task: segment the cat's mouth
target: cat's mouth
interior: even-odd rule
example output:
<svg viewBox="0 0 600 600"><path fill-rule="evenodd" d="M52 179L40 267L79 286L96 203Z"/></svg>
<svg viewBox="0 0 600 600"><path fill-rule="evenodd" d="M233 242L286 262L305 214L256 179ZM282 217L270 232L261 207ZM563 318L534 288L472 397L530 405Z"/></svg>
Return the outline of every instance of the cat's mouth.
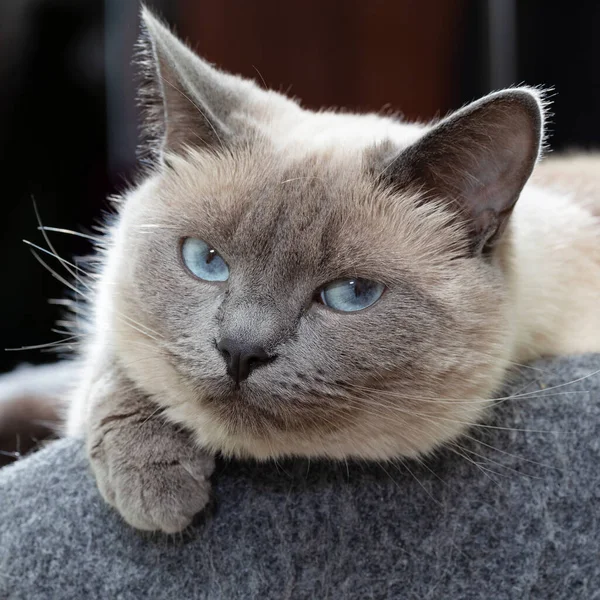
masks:
<svg viewBox="0 0 600 600"><path fill-rule="evenodd" d="M283 432L320 432L324 435L339 431L355 421L358 411L352 404L333 403L323 396L295 393L285 394L263 391L251 382L243 382L238 386L232 383L222 381L220 386L210 386L200 400L201 404L212 413L215 418L226 425L227 429L235 433L252 434L261 437L271 436L274 431Z"/></svg>
<svg viewBox="0 0 600 600"><path fill-rule="evenodd" d="M349 397L349 391L342 381L329 381L321 368L310 374L299 370L275 367L277 360L271 360L253 370L246 379L237 381L223 369L215 369L211 375L198 377L197 365L189 369L182 367L177 355L172 352L168 354L171 364L194 392L196 402L206 410L233 435L238 435L268 438L277 432L304 434L310 432L314 434L328 435L348 427L358 420L360 411L357 401Z"/></svg>

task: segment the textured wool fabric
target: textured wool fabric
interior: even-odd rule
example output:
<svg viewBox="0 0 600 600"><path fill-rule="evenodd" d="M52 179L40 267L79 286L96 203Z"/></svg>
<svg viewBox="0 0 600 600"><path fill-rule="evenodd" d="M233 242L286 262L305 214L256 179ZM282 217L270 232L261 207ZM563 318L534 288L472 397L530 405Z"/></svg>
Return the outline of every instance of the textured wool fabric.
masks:
<svg viewBox="0 0 600 600"><path fill-rule="evenodd" d="M36 454L0 470L0 598L35 600L87 598L114 599L388 599L600 599L600 374L600 355L540 362L522 372L506 391L514 397L499 401L485 427L474 428L459 446L442 451L422 464L330 464L300 461L271 464L223 462L217 470L214 507L186 534L172 537L133 531L100 499L87 467L80 442L69 440L57 441Z"/></svg>

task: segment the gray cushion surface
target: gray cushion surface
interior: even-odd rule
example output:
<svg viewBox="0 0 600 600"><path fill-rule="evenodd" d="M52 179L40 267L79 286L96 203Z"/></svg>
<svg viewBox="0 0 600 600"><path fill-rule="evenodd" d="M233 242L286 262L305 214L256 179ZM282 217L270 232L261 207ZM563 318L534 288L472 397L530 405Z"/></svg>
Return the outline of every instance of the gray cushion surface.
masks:
<svg viewBox="0 0 600 600"><path fill-rule="evenodd" d="M541 361L522 371L505 391L514 397L499 402L485 427L474 428L458 447L445 449L422 464L339 464L292 461L276 464L221 462L215 480L215 501L211 509L187 534L172 537L140 533L129 528L98 496L78 440L64 439L0 471L0 598L31 600L88 598L127 599L386 599L600 599L600 374L599 355Z"/></svg>

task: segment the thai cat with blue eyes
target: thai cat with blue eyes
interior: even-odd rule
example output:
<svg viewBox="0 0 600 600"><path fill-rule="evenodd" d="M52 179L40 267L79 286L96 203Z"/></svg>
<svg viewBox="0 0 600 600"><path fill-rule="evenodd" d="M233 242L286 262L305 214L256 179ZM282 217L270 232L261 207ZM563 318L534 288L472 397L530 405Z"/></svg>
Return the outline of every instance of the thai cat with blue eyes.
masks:
<svg viewBox="0 0 600 600"><path fill-rule="evenodd" d="M537 166L544 134L544 105L535 89L515 88L490 94L434 124L412 124L379 115L308 111L287 97L220 71L200 59L145 10L141 44L146 132L154 166L143 181L117 202L117 217L106 231L98 276L80 282L92 299L90 320L68 416L68 434L85 438L90 461L102 495L135 528L173 532L184 529L208 501L215 454L264 459L292 456L381 459L426 455L480 420L511 366L542 354L600 351L600 180L600 160L593 156L548 160Z"/></svg>

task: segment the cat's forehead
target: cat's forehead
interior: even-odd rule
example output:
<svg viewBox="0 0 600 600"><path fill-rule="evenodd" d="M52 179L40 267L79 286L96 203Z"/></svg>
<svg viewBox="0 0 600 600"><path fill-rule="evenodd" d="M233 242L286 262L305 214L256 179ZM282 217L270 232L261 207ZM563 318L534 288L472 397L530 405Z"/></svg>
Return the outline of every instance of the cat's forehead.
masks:
<svg viewBox="0 0 600 600"><path fill-rule="evenodd" d="M295 265L296 269L326 269L366 274L385 267L385 261L399 259L409 262L427 246L426 239L441 242L435 231L439 229L440 215L426 215L411 195L381 189L363 154L350 152L340 160L339 154L315 153L298 156L279 156L269 149L250 147L236 153L220 154L197 153L175 161L164 179L160 194L172 220L176 220L185 235L201 237L229 256L240 260L259 261L262 265L282 263Z"/></svg>

